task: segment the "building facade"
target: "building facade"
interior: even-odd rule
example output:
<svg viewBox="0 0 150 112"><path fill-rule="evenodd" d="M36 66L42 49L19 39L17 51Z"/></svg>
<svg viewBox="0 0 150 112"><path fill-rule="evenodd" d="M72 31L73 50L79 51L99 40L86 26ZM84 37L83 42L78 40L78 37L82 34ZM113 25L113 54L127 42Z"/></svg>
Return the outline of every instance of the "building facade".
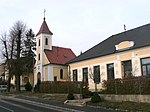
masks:
<svg viewBox="0 0 150 112"><path fill-rule="evenodd" d="M90 90L93 91L95 88L95 83L96 83L99 90L102 89L102 84L104 80L120 78L124 78L132 76L150 76L150 24L148 24L143 26L127 31L114 35L113 35L85 52L69 62L70 74L71 72L72 81L80 81L87 82L89 85Z"/></svg>
<svg viewBox="0 0 150 112"><path fill-rule="evenodd" d="M53 33L50 31L44 17L44 20L39 31L36 36L37 47L36 51L37 55L35 67L34 72L34 85L36 84L38 79L42 81L64 81L68 80L68 68L66 64L69 61L76 57L72 50L69 48L60 47L56 46L52 46L52 37Z"/></svg>

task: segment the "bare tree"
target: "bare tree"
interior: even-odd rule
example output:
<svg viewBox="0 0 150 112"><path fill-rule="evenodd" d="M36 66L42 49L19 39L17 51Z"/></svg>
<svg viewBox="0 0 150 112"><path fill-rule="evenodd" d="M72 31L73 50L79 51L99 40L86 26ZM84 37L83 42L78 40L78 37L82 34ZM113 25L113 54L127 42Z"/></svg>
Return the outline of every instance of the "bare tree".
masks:
<svg viewBox="0 0 150 112"><path fill-rule="evenodd" d="M95 85L95 92L97 92L97 85L100 81L100 79L95 75L100 74L100 72L98 68L95 68L95 70L92 70L91 66L89 69L89 78L92 79ZM99 67L98 65L97 67Z"/></svg>
<svg viewBox="0 0 150 112"><path fill-rule="evenodd" d="M14 42L15 44L13 46L14 50L13 54L14 52L13 58L14 56L14 67L13 71L14 69L13 73L15 74L16 86L16 91L20 91L20 77L22 74L23 67L22 63L23 61L21 59L22 54L21 54L23 50L24 46L24 41L26 33L26 25L21 21L17 21L13 26L10 31L10 37L13 38L14 38Z"/></svg>
<svg viewBox="0 0 150 112"><path fill-rule="evenodd" d="M10 91L10 84L11 78L14 74L15 75L16 83L16 90L19 91L20 91L20 77L22 73L23 65L22 67L22 62L23 62L21 58L22 58L22 54L24 46L25 46L24 43L24 39L26 35L26 26L22 21L18 21L16 22L15 22L13 26L11 28L9 32L9 35L8 35L5 33L1 35L1 41L3 46L2 53L3 56L6 60L7 68L9 72L8 81L8 91Z"/></svg>
<svg viewBox="0 0 150 112"><path fill-rule="evenodd" d="M8 84L7 82L8 88L8 93L10 90L10 83L12 75L12 65L13 55L14 47L13 49L14 43L14 38L10 38L7 34L6 32L2 34L1 35L0 40L2 44L2 58L5 58L5 63L7 67L8 71Z"/></svg>

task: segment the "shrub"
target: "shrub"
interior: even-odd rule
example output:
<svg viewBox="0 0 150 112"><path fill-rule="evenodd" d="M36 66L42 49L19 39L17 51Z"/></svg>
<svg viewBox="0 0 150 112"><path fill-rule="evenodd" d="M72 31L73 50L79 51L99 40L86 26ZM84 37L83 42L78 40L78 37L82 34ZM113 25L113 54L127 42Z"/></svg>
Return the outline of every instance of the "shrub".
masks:
<svg viewBox="0 0 150 112"><path fill-rule="evenodd" d="M37 83L34 88L34 92L40 92L40 89L41 81L38 79Z"/></svg>
<svg viewBox="0 0 150 112"><path fill-rule="evenodd" d="M106 90L102 91L102 93L107 94L150 94L150 77L148 76L140 76L138 77L130 77L122 79L120 79L108 80L103 82L103 86L105 89Z"/></svg>
<svg viewBox="0 0 150 112"><path fill-rule="evenodd" d="M75 99L73 94L71 93L69 93L67 97L67 100L74 100Z"/></svg>
<svg viewBox="0 0 150 112"><path fill-rule="evenodd" d="M45 93L64 93L68 94L66 93L80 94L83 90L84 89L84 91L89 88L84 88L83 87L83 86L82 82L75 82L61 81L42 81L40 85L40 92ZM82 88L79 88L79 84L80 86Z"/></svg>
<svg viewBox="0 0 150 112"><path fill-rule="evenodd" d="M88 90L90 89L89 88L87 84L82 90L82 94L83 98L87 98L91 97L92 92Z"/></svg>
<svg viewBox="0 0 150 112"><path fill-rule="evenodd" d="M28 81L27 84L25 86L26 91L31 91L32 90L32 86Z"/></svg>
<svg viewBox="0 0 150 112"><path fill-rule="evenodd" d="M92 97L91 96L91 101L92 103L96 103L101 101L101 97L97 94L99 93L94 93Z"/></svg>

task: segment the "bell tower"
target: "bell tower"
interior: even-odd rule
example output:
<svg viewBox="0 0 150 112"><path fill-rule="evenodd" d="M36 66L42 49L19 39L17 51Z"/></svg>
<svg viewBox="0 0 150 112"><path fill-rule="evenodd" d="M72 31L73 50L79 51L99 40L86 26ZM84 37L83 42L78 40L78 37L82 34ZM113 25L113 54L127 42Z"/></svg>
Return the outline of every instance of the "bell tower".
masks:
<svg viewBox="0 0 150 112"><path fill-rule="evenodd" d="M36 52L37 54L35 68L36 66L36 70L34 72L34 84L36 84L38 79L42 81L44 80L43 69L43 67L42 67L44 63L44 49L52 50L52 36L53 34L49 29L46 22L45 17L45 9L44 11L44 15L43 22L38 33L37 32L36 39L37 47Z"/></svg>

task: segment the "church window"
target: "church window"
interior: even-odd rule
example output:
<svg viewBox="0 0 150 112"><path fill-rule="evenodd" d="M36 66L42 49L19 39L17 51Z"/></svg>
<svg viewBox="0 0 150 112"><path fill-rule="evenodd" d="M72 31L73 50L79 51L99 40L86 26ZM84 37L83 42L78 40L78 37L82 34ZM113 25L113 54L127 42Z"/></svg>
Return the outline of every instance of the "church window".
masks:
<svg viewBox="0 0 150 112"><path fill-rule="evenodd" d="M40 38L39 40L39 47L40 45Z"/></svg>
<svg viewBox="0 0 150 112"><path fill-rule="evenodd" d="M60 69L60 79L63 79L63 69Z"/></svg>
<svg viewBox="0 0 150 112"><path fill-rule="evenodd" d="M45 45L48 45L48 38L45 38Z"/></svg>
<svg viewBox="0 0 150 112"><path fill-rule="evenodd" d="M40 60L40 54L38 54L38 60Z"/></svg>

